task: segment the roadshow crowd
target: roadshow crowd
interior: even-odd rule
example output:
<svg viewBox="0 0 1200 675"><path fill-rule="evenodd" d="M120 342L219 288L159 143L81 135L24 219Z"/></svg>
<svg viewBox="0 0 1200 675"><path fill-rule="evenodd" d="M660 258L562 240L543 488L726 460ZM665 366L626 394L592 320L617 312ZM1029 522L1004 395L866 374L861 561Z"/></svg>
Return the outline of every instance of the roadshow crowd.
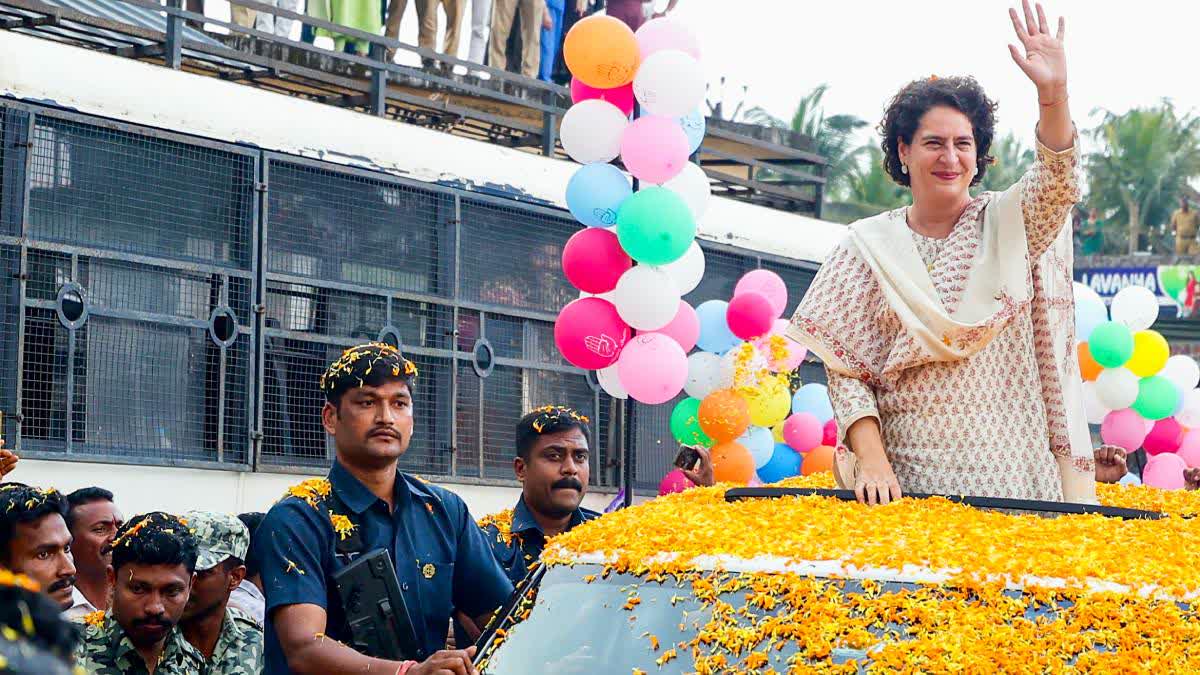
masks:
<svg viewBox="0 0 1200 675"><path fill-rule="evenodd" d="M371 343L346 350L319 382L325 398L321 421L336 445L336 459L326 478L300 482L266 513L152 512L125 518L109 490L91 486L68 494L11 481L0 483L0 672L33 675L69 673L75 668L92 674L225 675L362 672L408 675L474 674L472 642L541 554L547 539L600 515L580 506L589 484L589 420L571 408L551 405L534 410L516 422L514 470L523 492L512 509L480 527L457 494L397 470L398 460L408 447L414 431L416 366L390 345ZM346 612L332 582L336 573L357 558L379 548L388 552L418 641L417 659L401 662L365 656L350 648ZM703 450L698 468L687 473L695 484L712 484L711 459ZM18 458L0 448L0 477L13 471Z"/></svg>

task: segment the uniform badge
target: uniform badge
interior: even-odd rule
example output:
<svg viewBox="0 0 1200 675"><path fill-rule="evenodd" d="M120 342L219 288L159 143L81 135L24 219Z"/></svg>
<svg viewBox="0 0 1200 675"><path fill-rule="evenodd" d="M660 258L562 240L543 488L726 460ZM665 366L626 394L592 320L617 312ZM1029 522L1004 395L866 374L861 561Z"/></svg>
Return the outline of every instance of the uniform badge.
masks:
<svg viewBox="0 0 1200 675"><path fill-rule="evenodd" d="M435 576L436 572L436 567L431 563L426 563L422 568L422 573L425 579L430 580Z"/></svg>

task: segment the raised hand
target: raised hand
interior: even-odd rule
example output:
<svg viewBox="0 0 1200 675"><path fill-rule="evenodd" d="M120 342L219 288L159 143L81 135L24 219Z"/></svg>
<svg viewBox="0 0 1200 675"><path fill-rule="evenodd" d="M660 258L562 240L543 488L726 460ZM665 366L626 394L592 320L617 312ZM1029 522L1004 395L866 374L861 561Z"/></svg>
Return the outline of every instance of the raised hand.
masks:
<svg viewBox="0 0 1200 675"><path fill-rule="evenodd" d="M15 468L19 458L16 454L8 450L4 449L4 441L0 438L0 481Z"/></svg>
<svg viewBox="0 0 1200 675"><path fill-rule="evenodd" d="M1041 3L1036 4L1036 20L1028 0L1023 0L1024 23L1015 8L1008 10L1014 29L1023 49L1011 44L1009 48L1014 61L1036 86L1042 103L1046 105L1052 105L1066 94L1067 70L1064 46L1065 21L1061 16L1058 21L1056 33L1052 33Z"/></svg>

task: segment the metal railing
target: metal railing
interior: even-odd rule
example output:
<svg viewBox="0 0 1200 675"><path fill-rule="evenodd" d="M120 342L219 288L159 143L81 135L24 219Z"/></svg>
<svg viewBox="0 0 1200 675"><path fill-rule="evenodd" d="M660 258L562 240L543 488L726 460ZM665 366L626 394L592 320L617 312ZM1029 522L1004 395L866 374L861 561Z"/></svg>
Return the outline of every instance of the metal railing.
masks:
<svg viewBox="0 0 1200 675"><path fill-rule="evenodd" d="M44 106L0 100L0 404L7 443L28 457L249 470L320 472L328 466L333 450L320 424L319 374L343 348L370 339L398 344L419 365L417 431L402 464L406 470L458 481L510 484L515 422L527 409L549 403L571 404L592 418L593 484L616 487L628 470L639 492L653 491L675 454L666 419L671 406L636 406L634 466L621 464L623 406L601 391L593 376L564 362L553 343L556 310L577 295L559 271L562 246L577 226L565 211L216 140L203 139ZM787 260L706 242L706 277L687 301L727 298L743 272L765 266L783 275L796 302L816 270Z"/></svg>
<svg viewBox="0 0 1200 675"><path fill-rule="evenodd" d="M66 6L71 0L0 0L0 28L16 30L120 55L226 79L517 148L533 148L547 156L564 156L557 138L558 123L571 102L566 88L295 12L249 0L231 0L232 4L337 33L369 45L366 55L332 51L181 9L182 0L167 0L166 6L152 0L107 0L160 18L161 30L97 12L93 4ZM826 160L817 153L765 141L722 128L718 120L710 120L707 139L696 155L718 195L819 216ZM388 57L397 50L466 70L466 75L398 65ZM214 25L229 32L229 36L204 35L186 27L188 23ZM430 100L430 92L453 94L456 102ZM771 180L759 180L758 173L769 168Z"/></svg>

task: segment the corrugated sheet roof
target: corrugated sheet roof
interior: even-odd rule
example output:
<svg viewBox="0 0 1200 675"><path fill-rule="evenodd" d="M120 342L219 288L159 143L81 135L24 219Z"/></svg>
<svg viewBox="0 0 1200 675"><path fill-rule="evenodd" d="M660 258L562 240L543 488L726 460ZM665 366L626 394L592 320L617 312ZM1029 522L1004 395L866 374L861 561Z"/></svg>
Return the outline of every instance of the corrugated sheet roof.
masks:
<svg viewBox="0 0 1200 675"><path fill-rule="evenodd" d="M166 32L166 14L118 0L40 0L46 4L58 6L85 14L162 32ZM199 30L185 26L184 31L185 39L215 45L222 44L210 36Z"/></svg>

